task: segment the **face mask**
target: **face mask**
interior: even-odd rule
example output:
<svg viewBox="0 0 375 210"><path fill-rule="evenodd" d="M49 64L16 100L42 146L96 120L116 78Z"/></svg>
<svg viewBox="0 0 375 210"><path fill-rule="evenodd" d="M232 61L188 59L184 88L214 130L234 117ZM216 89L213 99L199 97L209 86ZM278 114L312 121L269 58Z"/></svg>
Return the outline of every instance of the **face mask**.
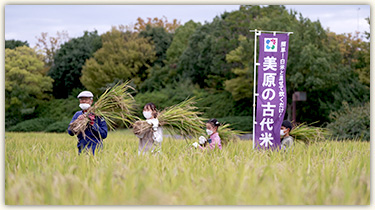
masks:
<svg viewBox="0 0 375 210"><path fill-rule="evenodd" d="M150 111L143 111L143 116L147 119L148 119L152 117L152 115Z"/></svg>
<svg viewBox="0 0 375 210"><path fill-rule="evenodd" d="M214 132L208 129L206 129L206 131L208 135L212 135L213 133Z"/></svg>
<svg viewBox="0 0 375 210"><path fill-rule="evenodd" d="M284 136L286 134L284 130L280 130L280 136Z"/></svg>
<svg viewBox="0 0 375 210"><path fill-rule="evenodd" d="M90 104L82 103L83 104L79 104L79 106L82 110L86 110L90 108L92 106Z"/></svg>

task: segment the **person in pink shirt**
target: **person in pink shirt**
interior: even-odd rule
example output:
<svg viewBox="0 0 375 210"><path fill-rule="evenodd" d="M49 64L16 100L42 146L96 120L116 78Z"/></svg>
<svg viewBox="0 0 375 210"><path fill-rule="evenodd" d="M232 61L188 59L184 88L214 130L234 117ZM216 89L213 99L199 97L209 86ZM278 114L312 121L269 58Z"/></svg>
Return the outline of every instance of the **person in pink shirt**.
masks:
<svg viewBox="0 0 375 210"><path fill-rule="evenodd" d="M208 140L206 140L202 135L199 139L199 148L204 149L215 149L216 147L220 149L222 149L221 141L220 137L218 133L218 128L220 125L220 123L214 118L212 119L210 119L206 124L206 131L209 136Z"/></svg>

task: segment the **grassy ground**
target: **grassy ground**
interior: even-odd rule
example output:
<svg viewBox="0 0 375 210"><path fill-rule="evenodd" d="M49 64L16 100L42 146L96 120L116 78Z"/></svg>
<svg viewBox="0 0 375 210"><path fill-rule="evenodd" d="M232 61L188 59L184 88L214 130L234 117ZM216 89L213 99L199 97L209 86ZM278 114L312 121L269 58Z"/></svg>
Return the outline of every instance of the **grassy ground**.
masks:
<svg viewBox="0 0 375 210"><path fill-rule="evenodd" d="M222 151L201 152L190 148L185 141L165 138L163 142L163 154L157 155L137 156L138 143L137 138L129 131L110 132L103 149L95 157L88 155L77 156L76 138L65 134L31 133L5 133L5 201L6 205L131 205L370 205L370 143L354 141L338 142L327 141L307 146L297 143L293 149L287 152L253 151L251 141L241 141L224 146Z"/></svg>

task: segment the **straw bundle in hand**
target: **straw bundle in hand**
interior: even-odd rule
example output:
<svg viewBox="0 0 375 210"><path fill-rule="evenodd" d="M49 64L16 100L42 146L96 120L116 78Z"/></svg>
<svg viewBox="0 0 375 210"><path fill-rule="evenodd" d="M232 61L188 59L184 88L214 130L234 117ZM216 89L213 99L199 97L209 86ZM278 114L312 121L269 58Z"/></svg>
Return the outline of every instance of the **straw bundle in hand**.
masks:
<svg viewBox="0 0 375 210"><path fill-rule="evenodd" d="M114 130L116 125L115 120L119 120L123 122L126 126L134 121L135 117L135 100L128 91L130 89L134 89L128 85L129 81L121 84L119 83L113 87L108 89L102 94L94 105L87 110L86 115L87 117L82 120L76 120L70 124L70 129L76 134L83 133L84 135L84 130L87 128L89 120L88 116L90 113L103 118L106 122L108 127L112 130Z"/></svg>
<svg viewBox="0 0 375 210"><path fill-rule="evenodd" d="M245 132L238 130L234 130L228 126L230 126L230 124L223 124L223 125L219 127L218 132L221 139L222 144L226 144L230 141L236 142L235 141L239 140L239 135L244 134Z"/></svg>
<svg viewBox="0 0 375 210"><path fill-rule="evenodd" d="M145 136L151 136L152 138L153 128L152 130L152 125L143 120L137 120L133 125L133 132L137 137L142 138ZM153 139L151 138L150 139L153 143Z"/></svg>
<svg viewBox="0 0 375 210"><path fill-rule="evenodd" d="M179 134L184 137L191 136L197 136L201 132L204 125L202 117L197 116L201 114L200 112L196 111L197 107L193 105L195 104L194 98L190 98L176 105L167 108L158 114L159 125L166 129L169 133L174 134ZM146 121L140 120L133 124L134 131L133 129L134 134L138 135L142 135L152 129L152 125L145 123L140 123Z"/></svg>
<svg viewBox="0 0 375 210"><path fill-rule="evenodd" d="M195 111L198 109L195 105L194 97L186 100L178 104L171 107L165 109L159 114L158 119L161 126L169 132L173 134L179 134L184 137L191 136L198 136L202 131L202 127L206 126L204 122L205 119L198 116L202 113Z"/></svg>
<svg viewBox="0 0 375 210"><path fill-rule="evenodd" d="M328 131L326 129L318 127L309 126L304 123L302 123L291 130L290 134L294 139L294 141L299 142L297 141L309 144L313 142L324 140L328 135Z"/></svg>

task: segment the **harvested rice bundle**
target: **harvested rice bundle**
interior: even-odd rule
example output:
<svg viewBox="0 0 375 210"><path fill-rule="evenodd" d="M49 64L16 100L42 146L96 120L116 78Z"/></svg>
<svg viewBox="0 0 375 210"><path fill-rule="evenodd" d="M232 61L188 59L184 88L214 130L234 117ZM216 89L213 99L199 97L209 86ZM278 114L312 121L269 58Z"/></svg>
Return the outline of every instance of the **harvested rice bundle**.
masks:
<svg viewBox="0 0 375 210"><path fill-rule="evenodd" d="M239 141L239 135L244 134L245 132L238 130L232 130L234 129L230 128L230 124L223 124L218 128L217 132L219 135L221 140L221 144L224 145L231 141L235 143L238 139ZM199 137L199 141L194 143L193 144L194 147L197 147L199 143L201 146L205 146L208 144L207 140L209 137L210 136L203 135Z"/></svg>
<svg viewBox="0 0 375 210"><path fill-rule="evenodd" d="M102 94L94 105L87 110L86 115L87 117L82 120L76 120L70 124L70 128L75 134L84 133L84 131L87 127L89 120L89 115L93 114L96 116L102 117L106 122L108 127L112 130L114 130L116 125L116 120L119 120L123 122L125 126L132 123L135 119L135 101L131 94L127 91L130 89L134 90L135 89L128 85L129 81L121 84L119 83L113 87L108 89Z"/></svg>
<svg viewBox="0 0 375 210"><path fill-rule="evenodd" d="M316 127L306 125L306 123L302 123L291 130L290 134L294 139L297 143L297 141L302 142L306 144L309 144L318 141L324 140L328 136L328 132L327 129Z"/></svg>
<svg viewBox="0 0 375 210"><path fill-rule="evenodd" d="M239 135L244 134L245 132L238 130L234 130L228 126L230 126L230 124L223 124L223 125L219 127L218 131L219 135L221 138L222 144L225 144L229 142L230 141L237 142L235 141L239 140Z"/></svg>
<svg viewBox="0 0 375 210"><path fill-rule="evenodd" d="M159 124L171 134L181 134L184 138L190 136L196 136L201 133L204 124L202 120L205 120L199 116L200 112L196 111L197 107L194 106L195 102L193 97L182 102L176 105L166 108L158 114ZM152 130L152 125L145 123L140 123L146 121L140 120L133 124L133 131L135 135L142 136L146 131L147 133Z"/></svg>
<svg viewBox="0 0 375 210"><path fill-rule="evenodd" d="M201 112L195 111L198 109L195 105L194 97L191 98L186 100L178 104L171 107L165 109L159 114L158 118L161 126L171 133L171 134L176 133L182 135L183 137L192 136L198 136L202 131L202 129L206 123L202 122L206 119L200 117Z"/></svg>

